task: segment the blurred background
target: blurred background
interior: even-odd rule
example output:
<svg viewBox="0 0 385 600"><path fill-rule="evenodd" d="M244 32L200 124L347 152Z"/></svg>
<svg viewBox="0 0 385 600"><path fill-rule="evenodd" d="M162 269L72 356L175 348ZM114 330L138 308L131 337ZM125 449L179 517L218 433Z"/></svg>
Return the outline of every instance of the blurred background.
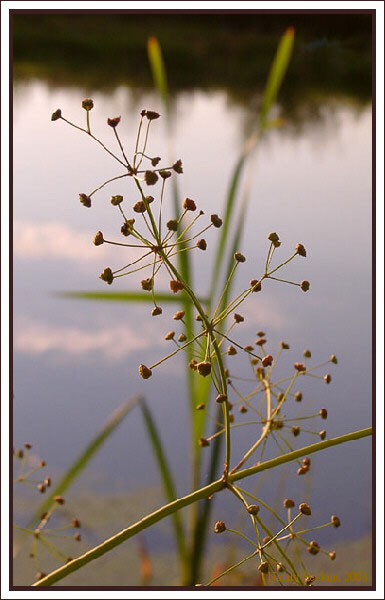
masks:
<svg viewBox="0 0 385 600"><path fill-rule="evenodd" d="M296 261L287 271L295 280L310 279L311 291L304 296L294 286L270 285L242 310L246 316L241 343L253 342L257 330L265 330L272 354L282 338L291 345L287 368L309 347L316 363L335 353L339 360L330 386L314 380L302 385L310 414L324 406L330 411L326 429L330 437L371 425L371 14L13 14L14 100L14 445L31 442L39 458L47 460L49 473L56 482L115 409L139 392L145 396L157 422L181 495L190 491L188 413L183 357L162 366L147 383L139 378L136 365L153 363L170 349L164 339L176 306L164 307L163 318L151 319L149 305L66 300L55 292L78 290L107 290L97 276L105 266L121 267L126 261L120 249L92 246L93 234L101 229L110 240L119 238L120 218L109 202L110 195L121 193L133 203L137 200L134 190L120 183L100 191L90 212L80 205L77 197L119 173L111 159L88 138L60 121L51 123L50 114L59 107L68 119L85 126L82 98L92 97L96 106L91 113L94 132L113 149L115 140L105 118L122 115L119 132L129 152L133 151L141 109L164 110L154 86L146 50L148 36L156 36L161 46L171 95L173 159L182 158L185 173L177 178L181 197L190 196L204 212L221 214L234 165L260 110L262 93L279 38L288 26L295 26L296 36L293 55L275 110L285 125L269 132L257 146L241 186L250 185L250 203L241 250L247 257L233 289L240 288L263 269L269 231L279 232L285 258L298 241L305 245L309 258ZM366 438L314 456L312 471L299 481L290 464L249 485L273 505L286 496L311 502L315 524L327 521L332 513L338 514L344 526L321 531L318 540L327 547L341 549L339 561L321 568L328 572L369 571L371 562L371 441ZM158 473L139 410L133 409L67 494L69 510L83 519L83 551L163 503ZM177 580L172 533L166 520L113 553L64 580L69 585L136 585L143 583L138 566L145 546L151 562L150 584L173 585ZM24 538L16 536L15 584L29 584L36 569L27 562ZM166 158L170 151L165 120L159 119L152 128L148 153ZM15 494L15 521L26 525L39 498L18 488ZM203 296L207 291L212 266L209 253L194 257L194 283ZM212 520L232 515L234 501L218 497ZM116 280L114 290L138 290L141 275ZM239 458L255 434L243 430L239 438ZM208 232L209 249L215 246L216 232ZM211 540L209 551L214 558L219 540ZM171 216L171 196L165 196L165 209ZM316 440L304 434L299 445Z"/></svg>

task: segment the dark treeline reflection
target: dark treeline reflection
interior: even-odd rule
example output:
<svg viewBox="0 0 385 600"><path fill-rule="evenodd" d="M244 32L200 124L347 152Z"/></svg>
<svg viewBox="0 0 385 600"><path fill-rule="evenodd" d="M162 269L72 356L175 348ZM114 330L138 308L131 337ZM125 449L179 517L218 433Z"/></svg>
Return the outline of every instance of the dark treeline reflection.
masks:
<svg viewBox="0 0 385 600"><path fill-rule="evenodd" d="M54 85L79 86L90 91L101 89L106 91L121 84L143 89L153 86L146 50L148 36L154 35L159 39L166 62L170 89L174 92L198 88L226 90L230 99L249 108L258 108L258 102L279 37L289 25L296 28L296 47L280 99L286 113L295 118L309 105L317 106L332 98L342 98L365 104L371 96L371 14L365 14L151 14L49 14L33 13L13 15L14 50L14 73L16 80L39 77Z"/></svg>

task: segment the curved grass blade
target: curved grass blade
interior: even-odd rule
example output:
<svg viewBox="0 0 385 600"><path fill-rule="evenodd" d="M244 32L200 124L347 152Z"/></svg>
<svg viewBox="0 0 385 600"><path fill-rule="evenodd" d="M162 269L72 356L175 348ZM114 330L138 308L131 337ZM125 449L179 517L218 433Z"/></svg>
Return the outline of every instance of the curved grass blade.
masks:
<svg viewBox="0 0 385 600"><path fill-rule="evenodd" d="M76 291L72 292L58 292L54 295L65 298L104 301L121 302L126 302L153 303L153 300L151 295L138 292L110 292L88 291ZM173 294L165 293L160 293L156 292L156 299L161 303L172 303L181 304L181 298ZM199 298L200 302L204 304L208 301L203 298Z"/></svg>
<svg viewBox="0 0 385 600"><path fill-rule="evenodd" d="M106 440L121 423L130 410L140 401L140 397L136 397L126 402L113 412L100 431L88 444L83 451L68 469L59 482L52 490L50 494L40 505L31 521L32 522L38 519L40 515L47 511L51 506L53 502L53 498L58 495L63 495L64 493L89 463Z"/></svg>
<svg viewBox="0 0 385 600"><path fill-rule="evenodd" d="M148 407L144 399L140 399L140 404L149 439L151 443L154 452L154 456L158 466L166 499L170 502L174 501L177 497L176 488L173 479L172 473L167 461L160 436L154 420ZM185 542L184 532L180 516L177 512L172 515L175 532L175 535L182 568L185 569L187 555Z"/></svg>

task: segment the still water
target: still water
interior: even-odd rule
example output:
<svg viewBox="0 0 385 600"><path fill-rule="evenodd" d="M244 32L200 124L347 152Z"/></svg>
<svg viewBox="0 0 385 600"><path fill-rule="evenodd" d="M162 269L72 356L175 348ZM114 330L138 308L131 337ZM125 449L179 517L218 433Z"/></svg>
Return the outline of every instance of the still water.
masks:
<svg viewBox="0 0 385 600"><path fill-rule="evenodd" d="M138 199L130 181L103 189L95 198L91 211L79 204L78 192L87 192L121 171L105 153L85 135L59 122L51 123L50 114L60 106L64 116L83 125L85 114L81 107L84 89L53 87L35 79L15 87L14 154L14 413L15 446L30 440L55 479L67 468L113 410L136 393L144 394L158 423L181 494L189 490L189 427L182 357L159 368L146 383L137 374L138 363L151 364L170 350L163 336L172 326L171 316L175 309L165 307L163 317L153 320L148 306L68 300L55 296L56 291L108 289L97 277L105 266L123 267L126 255L121 249L91 244L96 231L102 230L109 239L119 239L120 219L109 202L110 195L122 193L132 205ZM284 273L298 281L309 278L312 288L306 295L293 286L271 282L242 309L246 319L238 339L243 344L252 342L258 329L266 331L272 354L281 339L291 342L290 356L283 361L287 369L310 347L315 362L322 362L333 352L339 358L330 387L314 379L303 385L309 415L324 406L330 411L326 429L330 438L371 424L371 109L341 100L326 101L317 120L309 119L295 129L290 126L271 131L258 146L241 185L250 185L250 204L241 248L247 259L236 277L235 291L263 271L268 232L277 230L283 243L279 254L285 259L298 241L305 245L309 258L296 260ZM243 109L229 103L223 91L197 91L175 97L173 112L173 159L182 158L185 172L178 179L181 197L190 196L205 213L221 215L231 174L242 147L246 116ZM358 538L370 531L371 479L370 440L363 440L329 450L315 457L310 489L289 471L278 470L258 493L273 502L279 481L283 496L309 497L318 523L329 519L331 511L339 515L345 527L338 529L338 541ZM118 493L158 486L159 479L139 411L133 410L86 470L75 489L107 493ZM121 115L120 133L128 148L133 149L140 109L163 110L158 97L150 93L140 95L122 85L108 93L95 93L92 117L96 134L115 150L115 141L105 118ZM195 285L203 295L207 290L212 268L209 252L194 256ZM152 127L148 153L167 157L169 150L165 125L161 118ZM244 428L234 437L235 461L256 436ZM114 281L114 290L138 289L141 273ZM210 230L206 238L212 248L218 233ZM304 434L301 445L318 439ZM166 213L173 198L165 192ZM323 539L336 538L327 528ZM160 285L167 290L165 277Z"/></svg>

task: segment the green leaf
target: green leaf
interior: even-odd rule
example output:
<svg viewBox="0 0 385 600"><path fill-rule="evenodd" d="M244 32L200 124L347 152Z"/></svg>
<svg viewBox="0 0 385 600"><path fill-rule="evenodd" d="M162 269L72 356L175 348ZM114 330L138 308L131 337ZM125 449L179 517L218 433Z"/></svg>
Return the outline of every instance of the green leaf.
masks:
<svg viewBox="0 0 385 600"><path fill-rule="evenodd" d="M153 450L155 459L158 465L165 495L168 501L171 502L177 498L177 494L171 470L168 464L160 436L156 427L155 422L147 405L144 399L140 399L140 404L147 431ZM183 528L179 513L173 513L173 519L175 534L182 568L184 568L187 555Z"/></svg>
<svg viewBox="0 0 385 600"><path fill-rule="evenodd" d="M63 495L64 493L84 469L101 447L106 440L113 432L123 420L129 411L137 404L140 399L139 397L135 397L122 405L113 412L100 431L87 445L83 451L64 474L57 485L52 490L52 491L39 507L32 521L39 519L39 516L48 510L51 506L53 502L53 498L58 495Z"/></svg>
<svg viewBox="0 0 385 600"><path fill-rule="evenodd" d="M268 114L277 97L281 85L291 58L294 42L295 31L293 27L289 27L280 40L274 60L270 70L264 94L260 116L261 128L264 128L267 124Z"/></svg>
<svg viewBox="0 0 385 600"><path fill-rule="evenodd" d="M166 109L168 111L169 101L166 71L164 65L160 46L158 40L154 37L150 37L148 40L147 47L148 55L154 81Z"/></svg>
<svg viewBox="0 0 385 600"><path fill-rule="evenodd" d="M58 292L54 295L65 298L76 299L81 299L103 301L126 302L153 303L152 295L147 293L137 292L110 292L88 291L75 291L71 292ZM180 304L182 296L166 293L160 293L156 292L156 298L159 303L173 303ZM200 299L200 303L206 303L207 299Z"/></svg>

